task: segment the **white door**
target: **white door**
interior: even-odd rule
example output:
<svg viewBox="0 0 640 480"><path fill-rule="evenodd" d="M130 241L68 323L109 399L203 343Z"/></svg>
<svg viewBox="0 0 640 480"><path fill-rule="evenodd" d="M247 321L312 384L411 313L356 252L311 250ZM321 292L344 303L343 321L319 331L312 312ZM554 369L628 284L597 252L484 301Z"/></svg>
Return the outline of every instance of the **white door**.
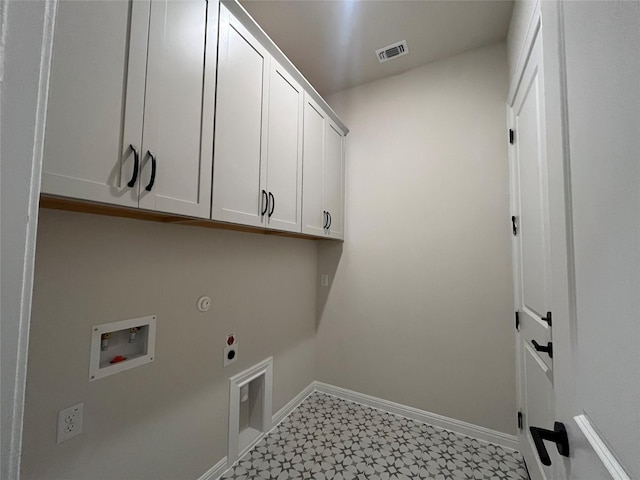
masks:
<svg viewBox="0 0 640 480"><path fill-rule="evenodd" d="M304 128L303 165L303 199L302 232L313 235L324 236L328 218L323 207L323 170L325 143L325 121L326 115L320 107L307 96L304 107Z"/></svg>
<svg viewBox="0 0 640 480"><path fill-rule="evenodd" d="M268 207L268 193L263 182L267 167L264 161L266 146L266 129L262 129L268 118L267 105L270 55L263 47L222 4L220 10L220 23L216 118L215 123L215 144L213 183L212 219L253 226L263 226Z"/></svg>
<svg viewBox="0 0 640 480"><path fill-rule="evenodd" d="M344 207L344 137L342 133L334 123L327 119L326 124L326 141L324 161L323 198L324 209L328 214L328 222L325 230L327 234L333 238L344 239L344 221L343 217Z"/></svg>
<svg viewBox="0 0 640 480"><path fill-rule="evenodd" d="M533 45L511 108L511 124L515 129L515 144L511 147L513 211L520 225L515 242L516 304L520 312L521 329L518 336L518 366L519 406L524 414L524 427L519 436L520 446L532 477L577 480L640 479L640 348L640 104L640 2L540 2ZM567 428L568 456L560 456L554 441L544 441L537 447L532 444L531 426L553 431L556 420ZM532 347L531 340L540 342L553 342L553 359ZM546 309L554 312L550 327L542 317ZM542 466L540 460L546 450L552 466Z"/></svg>
<svg viewBox="0 0 640 480"><path fill-rule="evenodd" d="M553 400L553 360L551 326L549 321L551 281L550 277L548 192L547 185L547 161L545 139L544 78L542 64L541 38L537 36L512 107L512 127L515 132L511 153L512 165L512 213L513 217L516 307L520 330L516 334L517 341L518 395L521 426L518 432L520 449L527 464L532 479L550 478L547 466L543 465L538 456L529 427L553 429L554 423Z"/></svg>
<svg viewBox="0 0 640 480"><path fill-rule="evenodd" d="M217 2L204 0L153 0L151 7L143 139L139 188L140 208L206 218L210 218L210 206L216 55Z"/></svg>
<svg viewBox="0 0 640 480"><path fill-rule="evenodd" d="M266 187L269 199L267 217L267 225L273 229L297 232L301 232L302 202L302 132L304 92L300 85L272 58L269 91L267 156L266 165L267 174Z"/></svg>
<svg viewBox="0 0 640 480"><path fill-rule="evenodd" d="M128 206L137 206L139 174L136 159L141 151L147 47L150 1L121 2L106 1L84 2L62 1L58 2L46 127L42 187L44 193Z"/></svg>

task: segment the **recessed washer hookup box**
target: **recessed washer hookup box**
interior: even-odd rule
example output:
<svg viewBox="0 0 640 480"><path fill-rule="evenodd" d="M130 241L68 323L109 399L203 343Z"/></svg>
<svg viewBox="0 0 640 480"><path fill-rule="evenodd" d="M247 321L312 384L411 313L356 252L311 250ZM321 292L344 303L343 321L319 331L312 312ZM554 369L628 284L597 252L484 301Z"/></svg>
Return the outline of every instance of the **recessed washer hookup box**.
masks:
<svg viewBox="0 0 640 480"><path fill-rule="evenodd" d="M89 376L89 382L111 375L152 362L155 355L156 315L154 315L93 326L92 331Z"/></svg>

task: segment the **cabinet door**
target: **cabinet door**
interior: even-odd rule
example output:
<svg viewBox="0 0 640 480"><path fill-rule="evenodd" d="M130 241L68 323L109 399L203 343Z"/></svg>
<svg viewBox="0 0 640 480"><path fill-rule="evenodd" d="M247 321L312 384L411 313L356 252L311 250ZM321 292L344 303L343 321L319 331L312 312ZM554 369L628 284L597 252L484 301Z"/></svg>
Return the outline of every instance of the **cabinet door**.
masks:
<svg viewBox="0 0 640 480"><path fill-rule="evenodd" d="M334 123L328 120L326 124L325 154L324 159L323 202L324 208L329 214L329 222L325 233L333 238L344 239L344 233L344 137L342 133Z"/></svg>
<svg viewBox="0 0 640 480"><path fill-rule="evenodd" d="M134 176L134 149L141 150L148 29L150 4L148 0L123 2L103 1L82 2L60 1L57 10L44 149L42 193L58 195L129 206L137 206L137 183L132 181L133 189L127 185Z"/></svg>
<svg viewBox="0 0 640 480"><path fill-rule="evenodd" d="M303 149L303 198L302 233L321 236L325 236L324 227L326 220L325 211L323 207L323 169L325 142L325 121L326 115L320 107L309 98L305 96L303 136L304 140Z"/></svg>
<svg viewBox="0 0 640 480"><path fill-rule="evenodd" d="M142 156L140 182L140 207L165 212L209 218L210 208L215 80L215 70L217 15L217 2L211 1L208 9L206 0L154 0L151 6Z"/></svg>
<svg viewBox="0 0 640 480"><path fill-rule="evenodd" d="M267 102L269 62L270 58L267 52L259 43L229 12L225 7L220 7L220 28L214 165L212 211L212 219L254 226L261 226L265 217L261 212L266 212L267 200L262 192L267 190L264 184L266 165L264 161L266 129L262 128L267 119Z"/></svg>
<svg viewBox="0 0 640 480"><path fill-rule="evenodd" d="M301 218L302 150L302 126L304 98L304 91L276 61L272 59L269 90L267 157L267 188L269 195L269 209L267 213L267 223L270 228L295 232L301 232Z"/></svg>

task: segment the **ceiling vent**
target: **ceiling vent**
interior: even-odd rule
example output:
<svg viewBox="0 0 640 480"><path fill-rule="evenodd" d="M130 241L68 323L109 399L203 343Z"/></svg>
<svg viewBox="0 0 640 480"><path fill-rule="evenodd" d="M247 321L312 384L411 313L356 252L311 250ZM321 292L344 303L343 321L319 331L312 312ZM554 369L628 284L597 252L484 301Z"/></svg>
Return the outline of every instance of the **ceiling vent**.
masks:
<svg viewBox="0 0 640 480"><path fill-rule="evenodd" d="M380 63L385 62L393 58L408 54L408 47L405 39L403 41L392 44L380 49L376 50L376 54Z"/></svg>

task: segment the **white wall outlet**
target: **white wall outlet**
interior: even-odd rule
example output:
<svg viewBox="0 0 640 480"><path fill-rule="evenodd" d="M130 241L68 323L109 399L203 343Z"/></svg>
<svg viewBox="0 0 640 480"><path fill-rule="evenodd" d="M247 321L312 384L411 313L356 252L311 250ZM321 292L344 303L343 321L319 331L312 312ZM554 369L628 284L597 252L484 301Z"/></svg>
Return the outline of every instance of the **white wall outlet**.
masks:
<svg viewBox="0 0 640 480"><path fill-rule="evenodd" d="M236 343L225 347L224 352L224 357L223 366L225 367L236 361L238 357L238 344Z"/></svg>
<svg viewBox="0 0 640 480"><path fill-rule="evenodd" d="M83 423L83 403L80 403L74 406L58 411L57 438L57 444L61 443L73 437L82 433Z"/></svg>
<svg viewBox="0 0 640 480"><path fill-rule="evenodd" d="M320 286L323 287L328 287L329 283L329 275L327 274L321 274L320 277Z"/></svg>

